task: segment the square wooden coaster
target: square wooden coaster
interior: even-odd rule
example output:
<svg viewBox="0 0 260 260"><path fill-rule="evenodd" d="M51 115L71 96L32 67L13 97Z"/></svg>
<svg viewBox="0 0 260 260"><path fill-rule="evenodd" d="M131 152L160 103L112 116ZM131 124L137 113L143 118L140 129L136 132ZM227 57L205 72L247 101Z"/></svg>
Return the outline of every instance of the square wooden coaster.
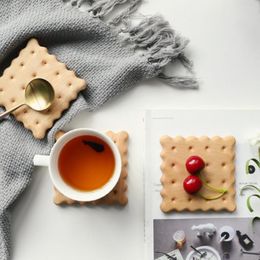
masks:
<svg viewBox="0 0 260 260"><path fill-rule="evenodd" d="M79 92L87 87L85 80L78 78L73 71L67 69L65 64L58 61L54 55L50 55L45 47L40 46L36 39L31 39L25 48L21 50L18 57L13 60L11 64L4 72L0 79L0 104L7 110L19 104L24 103L25 89L28 83L35 78L41 78L46 80L53 86L55 93L55 98L53 103L49 109L41 112L35 111L27 106L24 106L16 110L13 114L17 120L23 123L24 127L32 131L35 138L40 139L44 138L47 131L49 129L53 126L55 120L61 117L63 111L69 108L70 102L76 99Z"/></svg>
<svg viewBox="0 0 260 260"><path fill-rule="evenodd" d="M127 172L128 161L127 157L128 153L128 132L123 131L116 133L109 131L106 134L111 138L118 147L121 156L122 162L122 168L121 175L117 184L113 190L109 194L102 198L98 200L90 202L79 202L68 198L62 194L54 187L54 200L53 198L54 203L58 205L64 204L73 205L71 204L92 205L103 204L107 205L118 204L123 206L127 204L128 200L127 193L127 182L128 170ZM59 138L63 133L59 132L56 138Z"/></svg>
<svg viewBox="0 0 260 260"><path fill-rule="evenodd" d="M185 138L180 136L175 137L163 136L160 141L162 146L161 156L162 160L161 168L162 174L161 180L162 186L161 194L162 198L161 209L163 212L178 211L198 211L196 210L207 211L211 210L216 211L226 210L229 211L234 211L236 208L235 193L235 165L234 161L235 155L235 138L231 136L223 137L216 136L211 138L205 136L197 138L193 136ZM193 195L187 193L183 187L183 180L190 175L187 171L185 165L187 158L193 155L200 156L205 162L206 167L202 170L201 175L208 185L218 188L226 188L227 192L220 198L212 200L206 200L197 194ZM216 195L216 193L208 189L204 186L201 192L208 197L212 196L212 193Z"/></svg>

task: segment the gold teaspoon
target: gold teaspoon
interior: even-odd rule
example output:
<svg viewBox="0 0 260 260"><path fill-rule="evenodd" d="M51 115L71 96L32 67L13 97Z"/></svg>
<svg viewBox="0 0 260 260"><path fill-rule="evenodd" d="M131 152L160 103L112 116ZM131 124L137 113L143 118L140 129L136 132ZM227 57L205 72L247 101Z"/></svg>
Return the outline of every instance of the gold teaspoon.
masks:
<svg viewBox="0 0 260 260"><path fill-rule="evenodd" d="M50 107L54 99L55 93L53 88L51 84L47 81L43 79L39 78L30 81L25 90L25 99L24 103L22 103L1 114L0 116L0 120L9 114L22 106L26 105L30 107L32 109L38 111L42 111Z"/></svg>

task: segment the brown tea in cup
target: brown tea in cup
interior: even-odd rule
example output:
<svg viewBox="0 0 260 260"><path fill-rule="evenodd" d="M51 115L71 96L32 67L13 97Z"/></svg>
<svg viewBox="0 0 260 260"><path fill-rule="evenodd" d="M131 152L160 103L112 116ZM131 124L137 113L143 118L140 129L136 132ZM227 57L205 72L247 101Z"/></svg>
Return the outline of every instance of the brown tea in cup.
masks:
<svg viewBox="0 0 260 260"><path fill-rule="evenodd" d="M70 186L78 190L85 191L90 191L98 189L102 187L109 181L113 174L115 169L115 160L113 152L107 143L100 138L95 136L87 135L82 135L74 138L64 145L64 146L60 152L58 160L58 166L59 172L63 180Z"/></svg>

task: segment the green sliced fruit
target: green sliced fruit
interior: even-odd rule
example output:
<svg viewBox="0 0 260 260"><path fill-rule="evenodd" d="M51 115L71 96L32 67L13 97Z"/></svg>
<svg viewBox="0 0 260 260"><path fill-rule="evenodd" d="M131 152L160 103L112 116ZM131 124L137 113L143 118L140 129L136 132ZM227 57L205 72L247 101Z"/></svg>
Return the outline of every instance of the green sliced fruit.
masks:
<svg viewBox="0 0 260 260"><path fill-rule="evenodd" d="M246 185L242 187L240 191L240 195L243 195L243 192L244 190L253 188L254 189L260 193L260 188L257 187L257 186L250 184L248 185Z"/></svg>
<svg viewBox="0 0 260 260"><path fill-rule="evenodd" d="M249 211L252 212L254 211L251 205L250 199L253 197L256 197L260 199L260 194L253 194L249 196L248 195L247 202L247 206Z"/></svg>

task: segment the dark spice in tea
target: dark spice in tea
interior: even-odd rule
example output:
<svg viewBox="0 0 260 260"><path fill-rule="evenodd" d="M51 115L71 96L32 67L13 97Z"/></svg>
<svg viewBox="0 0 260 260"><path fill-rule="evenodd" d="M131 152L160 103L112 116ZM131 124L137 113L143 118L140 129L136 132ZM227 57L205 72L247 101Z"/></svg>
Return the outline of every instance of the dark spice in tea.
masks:
<svg viewBox="0 0 260 260"><path fill-rule="evenodd" d="M76 189L86 191L94 190L100 188L106 184L112 176L115 168L115 160L114 155L111 149L106 142L99 138L94 136L88 135L84 135L75 138L69 141L63 148L60 153L58 163L59 171L61 176L67 184Z"/></svg>
<svg viewBox="0 0 260 260"><path fill-rule="evenodd" d="M104 150L104 145L103 145L99 143L98 143L91 141L85 140L82 142L86 145L88 145L97 152L103 152Z"/></svg>

